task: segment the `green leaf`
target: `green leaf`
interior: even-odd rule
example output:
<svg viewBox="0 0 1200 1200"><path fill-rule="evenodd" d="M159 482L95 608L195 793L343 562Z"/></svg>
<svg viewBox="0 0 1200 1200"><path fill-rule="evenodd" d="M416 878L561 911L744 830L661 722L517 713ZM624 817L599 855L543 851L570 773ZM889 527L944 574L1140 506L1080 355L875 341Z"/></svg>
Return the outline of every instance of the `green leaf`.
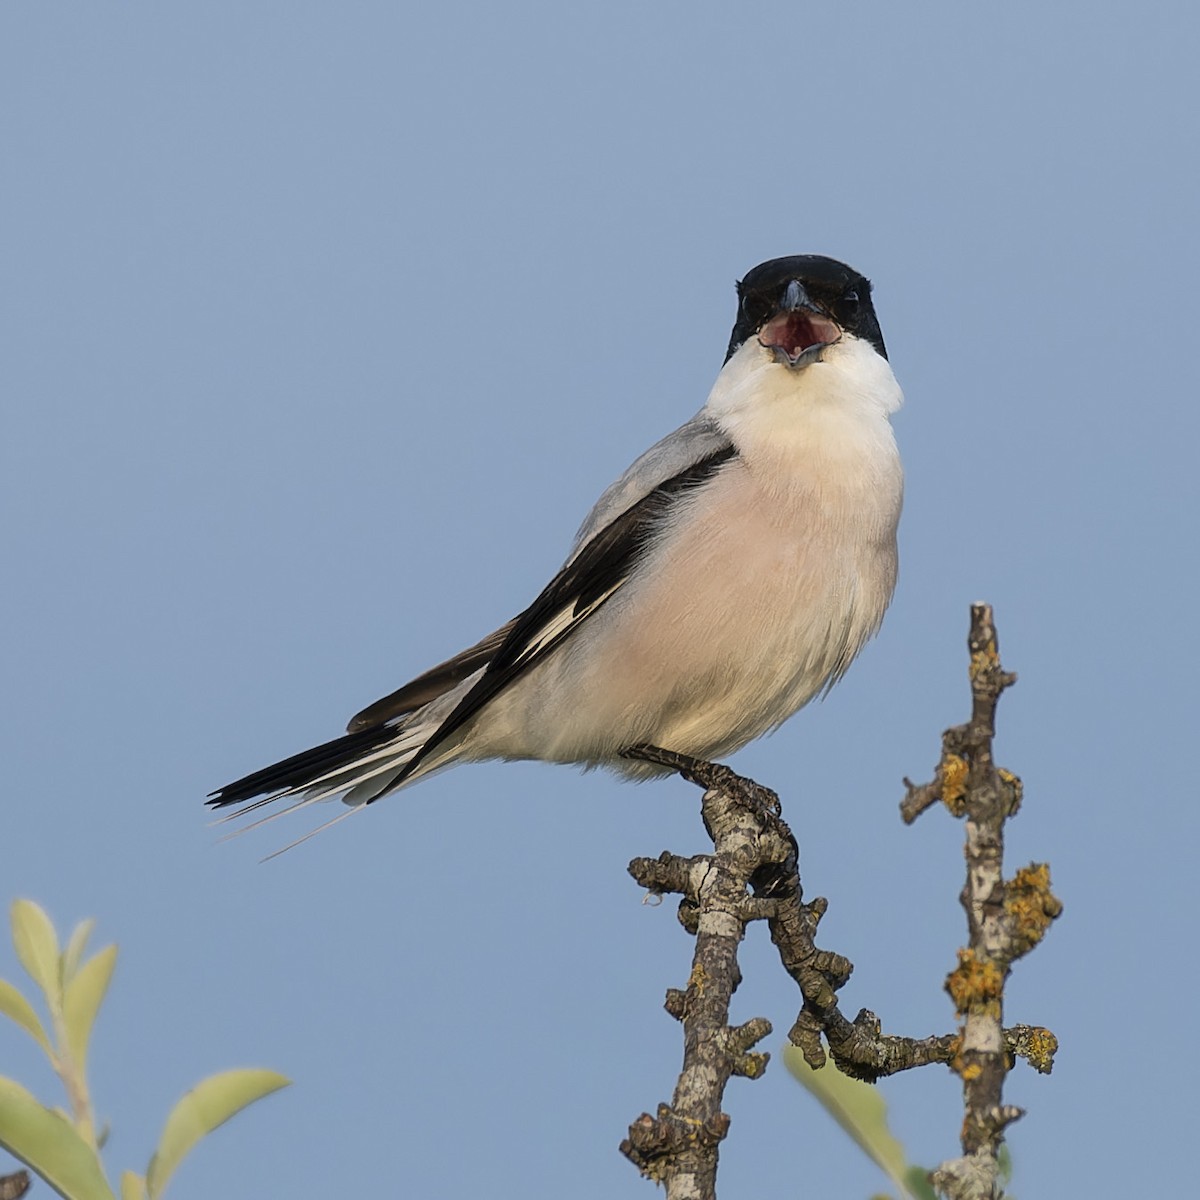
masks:
<svg viewBox="0 0 1200 1200"><path fill-rule="evenodd" d="M157 1200L179 1164L201 1138L215 1129L251 1103L288 1085L291 1081L276 1072L262 1069L235 1069L209 1076L183 1096L168 1116L159 1144L150 1162L146 1177L146 1188L150 1200Z"/></svg>
<svg viewBox="0 0 1200 1200"><path fill-rule="evenodd" d="M92 1027L110 983L117 957L117 946L109 945L92 956L74 975L65 986L63 1008L67 1047L80 1074L84 1071Z"/></svg>
<svg viewBox="0 0 1200 1200"><path fill-rule="evenodd" d="M12 1080L0 1076L0 1146L25 1164L67 1200L115 1200L101 1169L97 1156L77 1132L69 1120L39 1104L31 1094Z"/></svg>
<svg viewBox="0 0 1200 1200"><path fill-rule="evenodd" d="M886 1104L876 1087L843 1075L831 1062L817 1071L808 1066L799 1048L789 1045L784 1048L784 1060L792 1074L822 1105L847 1133L905 1195L916 1200L935 1200L932 1188L921 1178L914 1180L913 1175L922 1176L921 1170L909 1167L903 1147L887 1127Z"/></svg>
<svg viewBox="0 0 1200 1200"><path fill-rule="evenodd" d="M121 1200L146 1200L146 1185L143 1177L130 1170L125 1170L121 1177Z"/></svg>
<svg viewBox="0 0 1200 1200"><path fill-rule="evenodd" d="M32 900L19 899L12 902L11 921L14 946L19 960L28 974L41 988L52 1012L59 1012L61 1004L61 985L58 941L53 925L45 911Z"/></svg>
<svg viewBox="0 0 1200 1200"><path fill-rule="evenodd" d="M0 1011L30 1033L48 1055L53 1053L49 1040L35 1011L22 993L15 987L4 980L0 980Z"/></svg>
<svg viewBox="0 0 1200 1200"><path fill-rule="evenodd" d="M61 975L64 987L69 984L77 970L88 940L95 926L95 919L89 918L77 925L71 935L66 948L63 952L61 962Z"/></svg>
<svg viewBox="0 0 1200 1200"><path fill-rule="evenodd" d="M907 1171L906 1178L908 1189L917 1200L938 1200L937 1195L929 1178L931 1172L924 1167L910 1166Z"/></svg>

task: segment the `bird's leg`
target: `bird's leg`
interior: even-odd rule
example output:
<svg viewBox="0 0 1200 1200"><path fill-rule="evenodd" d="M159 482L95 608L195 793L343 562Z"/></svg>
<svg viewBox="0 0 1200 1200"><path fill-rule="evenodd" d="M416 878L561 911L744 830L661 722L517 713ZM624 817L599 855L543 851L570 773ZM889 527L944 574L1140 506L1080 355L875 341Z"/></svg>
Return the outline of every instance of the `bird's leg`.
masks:
<svg viewBox="0 0 1200 1200"><path fill-rule="evenodd" d="M752 780L737 774L727 765L708 761L648 744L640 744L622 750L621 757L666 767L679 773L684 779L708 790L718 789L735 796L746 805L777 817L781 814L781 804L777 793Z"/></svg>

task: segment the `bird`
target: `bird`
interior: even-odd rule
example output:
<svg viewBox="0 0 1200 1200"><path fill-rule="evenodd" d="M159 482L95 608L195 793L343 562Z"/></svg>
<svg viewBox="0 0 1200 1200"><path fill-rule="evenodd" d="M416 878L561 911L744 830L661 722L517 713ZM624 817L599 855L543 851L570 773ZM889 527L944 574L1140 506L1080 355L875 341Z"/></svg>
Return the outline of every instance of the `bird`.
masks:
<svg viewBox="0 0 1200 1200"><path fill-rule="evenodd" d="M396 791L455 764L491 760L536 760L605 768L635 782L668 773L661 765L622 756L632 746L652 746L705 761L730 754L783 722L838 681L867 641L878 631L894 590L904 475L890 419L904 399L888 358L868 278L845 263L820 255L793 255L754 266L737 284L737 311L723 365L701 410L646 451L602 494L580 528L564 565L524 611L476 643L357 713L343 735L245 776L211 793L207 803L239 817L277 801L291 801L244 828L339 795L347 808L291 845Z"/></svg>

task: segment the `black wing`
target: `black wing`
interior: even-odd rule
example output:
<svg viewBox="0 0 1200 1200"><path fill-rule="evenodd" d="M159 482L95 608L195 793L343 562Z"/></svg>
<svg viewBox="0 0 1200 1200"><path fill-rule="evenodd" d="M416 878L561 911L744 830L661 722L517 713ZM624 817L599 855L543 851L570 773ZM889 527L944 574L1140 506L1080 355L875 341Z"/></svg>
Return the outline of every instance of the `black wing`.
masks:
<svg viewBox="0 0 1200 1200"><path fill-rule="evenodd" d="M479 680L450 713L387 790L391 790L403 783L430 752L480 711L495 696L569 637L628 580L645 546L680 495L708 480L737 453L731 445L711 454L680 473L668 479L594 535L523 613L505 627L507 634Z"/></svg>
<svg viewBox="0 0 1200 1200"><path fill-rule="evenodd" d="M446 692L483 666L496 654L516 624L515 618L473 646L420 675L396 691L368 706L353 717L346 728L352 733L374 727L418 708Z"/></svg>

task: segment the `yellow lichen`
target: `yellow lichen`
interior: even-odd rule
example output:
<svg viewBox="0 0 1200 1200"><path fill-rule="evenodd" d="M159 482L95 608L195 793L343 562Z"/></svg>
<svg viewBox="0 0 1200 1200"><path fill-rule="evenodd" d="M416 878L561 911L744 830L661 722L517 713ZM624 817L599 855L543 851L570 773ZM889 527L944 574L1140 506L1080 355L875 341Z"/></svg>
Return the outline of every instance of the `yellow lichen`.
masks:
<svg viewBox="0 0 1200 1200"><path fill-rule="evenodd" d="M1016 956L1026 953L1042 939L1051 922L1061 914L1063 905L1050 891L1050 874L1048 864L1035 864L1020 869L1006 886L1005 909L1011 921Z"/></svg>
<svg viewBox="0 0 1200 1200"><path fill-rule="evenodd" d="M958 953L959 966L947 977L945 987L954 1002L959 1017L971 1013L999 1018L1004 974L997 964L989 960L980 960L972 949L960 949Z"/></svg>
<svg viewBox="0 0 1200 1200"><path fill-rule="evenodd" d="M960 1076L965 1068L965 1066L962 1056L963 1044L961 1035L956 1035L951 1043L950 1050L950 1057L947 1064L951 1070Z"/></svg>
<svg viewBox="0 0 1200 1200"><path fill-rule="evenodd" d="M1026 1056L1030 1064L1040 1073L1050 1073L1053 1065L1053 1060L1058 1048L1058 1039L1051 1031L1042 1027L1036 1027L1030 1031L1027 1039Z"/></svg>
<svg viewBox="0 0 1200 1200"><path fill-rule="evenodd" d="M999 670L1000 662L996 643L992 639L983 648L973 653L970 658L969 676L973 683L989 672Z"/></svg>
<svg viewBox="0 0 1200 1200"><path fill-rule="evenodd" d="M943 756L940 768L941 800L954 816L961 816L964 810L963 802L965 798L969 768L967 761L961 756L948 753Z"/></svg>
<svg viewBox="0 0 1200 1200"><path fill-rule="evenodd" d="M1009 792L1009 815L1013 815L1019 810L1023 797L1023 784L1019 777L1005 768L997 768L997 774L1002 783L1006 786Z"/></svg>
<svg viewBox="0 0 1200 1200"><path fill-rule="evenodd" d="M738 1060L739 1073L749 1079L756 1079L761 1077L765 1072L769 1059L769 1055L764 1053L752 1053L744 1056Z"/></svg>

